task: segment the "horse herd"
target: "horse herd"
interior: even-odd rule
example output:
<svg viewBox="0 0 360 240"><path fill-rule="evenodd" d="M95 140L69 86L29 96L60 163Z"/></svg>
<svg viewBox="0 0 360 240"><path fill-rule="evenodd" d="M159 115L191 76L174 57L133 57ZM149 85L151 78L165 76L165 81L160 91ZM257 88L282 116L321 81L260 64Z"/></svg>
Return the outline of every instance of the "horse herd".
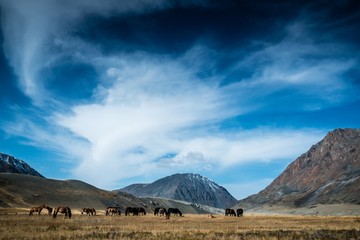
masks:
<svg viewBox="0 0 360 240"><path fill-rule="evenodd" d="M233 209L228 208L226 209L225 210L225 216L233 216L242 217L243 215L244 210L241 208L237 209L235 213L235 210Z"/></svg>
<svg viewBox="0 0 360 240"><path fill-rule="evenodd" d="M40 214L43 209L47 209L48 211L48 215L51 215L53 212L53 218L56 218L57 214L60 213L64 214L66 219L66 217L71 218L72 212L71 214L71 209L68 207L61 206L54 208L54 209L48 206L44 205L39 205L41 206L32 207L30 208L29 215L33 215L33 213L38 213L39 216Z"/></svg>
<svg viewBox="0 0 360 240"><path fill-rule="evenodd" d="M127 207L125 210L125 215L127 216L131 215L135 216L142 215L146 215L146 212L144 208L142 207ZM105 215L121 215L121 211L119 207L108 207L105 212Z"/></svg>
<svg viewBox="0 0 360 240"><path fill-rule="evenodd" d="M54 209L48 206L44 205L39 205L41 206L31 207L28 215L33 215L34 212L40 214L43 209L47 209L48 215L52 215L55 219L58 213L64 214L65 218L71 218L72 214L70 208L66 206L61 206L54 208ZM165 216L168 220L171 215L176 216L182 216L182 212L177 208L167 208L159 207L154 209L154 215ZM146 210L142 207L127 207L125 210L125 216L133 216L146 215ZM225 211L225 216L233 216L242 217L244 211L240 208L236 210L228 208ZM121 211L119 207L108 207L105 211L105 216L112 215L121 215ZM81 214L92 215L96 215L96 211L95 208L83 208L80 210Z"/></svg>

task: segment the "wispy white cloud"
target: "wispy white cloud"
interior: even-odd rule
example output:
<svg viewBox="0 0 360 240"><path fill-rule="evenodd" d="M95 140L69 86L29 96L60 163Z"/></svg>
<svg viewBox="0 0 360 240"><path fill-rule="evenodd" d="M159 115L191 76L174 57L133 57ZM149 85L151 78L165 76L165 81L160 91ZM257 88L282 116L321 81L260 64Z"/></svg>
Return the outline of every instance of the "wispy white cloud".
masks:
<svg viewBox="0 0 360 240"><path fill-rule="evenodd" d="M264 128L247 131L231 132L221 132L211 125L247 111L228 102L234 100L226 91L222 91L217 84L202 81L196 77L196 71L188 71L179 61L143 55L140 59L125 61L119 59L119 65L113 65L117 62L111 58L113 66L107 70L107 77L114 79L111 87L101 90L103 98L99 103L85 104L74 107L71 114L58 114L55 118L55 122L61 126L71 131L74 135L87 140L91 144L89 150L91 157L81 158L81 163L73 174L83 178L87 176L89 181L96 179L100 185L107 186L118 179L132 177L139 175L161 173L166 169L171 169L175 172L182 171L210 170L232 167L243 163L255 161L269 161L293 157L305 151L310 143L315 143L324 133L320 131L305 130L268 129Z"/></svg>
<svg viewBox="0 0 360 240"><path fill-rule="evenodd" d="M259 96L268 96L286 90L292 92L286 96L279 96L278 101L274 98L275 105L293 101L294 104L287 104L281 105L292 109L297 108L301 110L317 110L330 106L358 99L358 90L353 88L350 80L346 78L346 73L359 65L359 58L341 42L333 41L326 41L314 32L314 25L309 24L307 19L298 19L287 26L284 30L284 37L276 42L262 42L258 41L254 42L255 51L250 52L246 57L240 60L233 70L250 68L254 69L253 75L249 78L234 84L234 89L237 84L240 89L257 89ZM297 104L298 99L301 99L301 104ZM265 103L264 107L268 107Z"/></svg>
<svg viewBox="0 0 360 240"><path fill-rule="evenodd" d="M32 99L34 104L39 105L52 98L51 89L47 88L46 80L40 76L40 71L57 59L63 53L56 51L56 47L64 39L68 40L68 33L72 31L82 19L90 14L95 14L99 16L107 17L119 14L140 14L170 7L174 5L175 1L155 0L144 0L124 1L120 2L115 0L101 1L89 1L85 0L71 1L47 0L35 0L31 1L23 0L14 1L10 0L0 0L0 5L2 9L2 28L4 35L4 48L9 61L19 78L19 86L26 95ZM205 4L206 1L189 1L185 0L180 2L185 5L190 5Z"/></svg>

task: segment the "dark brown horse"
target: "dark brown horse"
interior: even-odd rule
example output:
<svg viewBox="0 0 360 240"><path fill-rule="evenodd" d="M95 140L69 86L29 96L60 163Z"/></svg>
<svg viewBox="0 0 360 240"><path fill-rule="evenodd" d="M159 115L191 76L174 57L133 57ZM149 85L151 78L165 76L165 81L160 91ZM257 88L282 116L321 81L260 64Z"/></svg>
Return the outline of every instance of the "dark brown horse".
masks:
<svg viewBox="0 0 360 240"><path fill-rule="evenodd" d="M236 216L235 210L233 209L228 208L226 209L225 210L225 216Z"/></svg>
<svg viewBox="0 0 360 240"><path fill-rule="evenodd" d="M158 207L160 208L156 208L154 212L154 215L164 216L167 211L165 208L164 208Z"/></svg>
<svg viewBox="0 0 360 240"><path fill-rule="evenodd" d="M160 217L161 217L165 216L167 220L168 219L170 218L170 213L164 208L159 208L159 209L158 213Z"/></svg>
<svg viewBox="0 0 360 240"><path fill-rule="evenodd" d="M131 213L133 216L138 216L139 214L139 208L135 207L127 207L125 210L125 216L130 216Z"/></svg>
<svg viewBox="0 0 360 240"><path fill-rule="evenodd" d="M86 213L88 215L96 215L96 210L93 208L82 208L81 210L81 214Z"/></svg>
<svg viewBox="0 0 360 240"><path fill-rule="evenodd" d="M137 208L138 210L138 214L141 215L146 215L146 212L144 208L143 207L139 207Z"/></svg>
<svg viewBox="0 0 360 240"><path fill-rule="evenodd" d="M156 207L158 208L155 208L154 213L154 215L158 215L159 213L160 207Z"/></svg>
<svg viewBox="0 0 360 240"><path fill-rule="evenodd" d="M244 210L242 208L238 208L240 209L237 209L236 214L237 212L237 217L242 217L243 215Z"/></svg>
<svg viewBox="0 0 360 240"><path fill-rule="evenodd" d="M53 218L56 218L57 214L60 213L65 214L65 219L67 216L70 220L72 214L71 213L71 209L69 207L59 206L60 207L56 207L54 210L53 214Z"/></svg>
<svg viewBox="0 0 360 240"><path fill-rule="evenodd" d="M169 208L167 212L168 212L169 215L172 214L175 216L179 215L181 217L182 216L182 212L177 208Z"/></svg>
<svg viewBox="0 0 360 240"><path fill-rule="evenodd" d="M31 207L30 212L29 210L29 215L33 215L34 212L37 212L39 216L40 214L42 210L42 209L46 207L45 205L41 205L36 207Z"/></svg>

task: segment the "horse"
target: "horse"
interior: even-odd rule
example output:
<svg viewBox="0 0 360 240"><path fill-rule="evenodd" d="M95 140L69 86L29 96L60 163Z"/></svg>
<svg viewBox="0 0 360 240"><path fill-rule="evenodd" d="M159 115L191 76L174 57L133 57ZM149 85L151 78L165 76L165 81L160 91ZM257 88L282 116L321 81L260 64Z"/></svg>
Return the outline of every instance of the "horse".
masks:
<svg viewBox="0 0 360 240"><path fill-rule="evenodd" d="M93 208L82 208L81 210L81 214L86 213L88 215L96 215L96 210Z"/></svg>
<svg viewBox="0 0 360 240"><path fill-rule="evenodd" d="M243 215L244 210L241 208L240 208L236 210L237 216L238 217L242 217Z"/></svg>
<svg viewBox="0 0 360 240"><path fill-rule="evenodd" d="M159 216L163 216L166 215L167 211L165 208L158 208L158 214Z"/></svg>
<svg viewBox="0 0 360 240"><path fill-rule="evenodd" d="M52 216L51 215L53 210L54 209L48 206L44 206L46 207L44 208L48 210L48 215Z"/></svg>
<svg viewBox="0 0 360 240"><path fill-rule="evenodd" d="M160 207L158 207L154 209L154 215L158 215L159 213Z"/></svg>
<svg viewBox="0 0 360 240"><path fill-rule="evenodd" d="M138 216L139 214L139 209L136 207L127 207L125 211L125 215L127 216L131 214L131 212L134 217L135 215Z"/></svg>
<svg viewBox="0 0 360 240"><path fill-rule="evenodd" d="M106 216L111 214L111 216L115 214L121 215L121 212L119 208L117 207L108 207L105 212Z"/></svg>
<svg viewBox="0 0 360 240"><path fill-rule="evenodd" d="M41 205L36 207L31 207L30 212L29 210L29 215L33 215L34 212L37 212L39 216L40 214L42 210L42 209L46 207L45 205Z"/></svg>
<svg viewBox="0 0 360 240"><path fill-rule="evenodd" d="M165 216L167 220L168 219L170 218L170 213L164 208L160 208L159 211L159 216L161 217Z"/></svg>
<svg viewBox="0 0 360 240"><path fill-rule="evenodd" d="M177 215L182 216L182 212L177 208L169 208L167 212L168 212L169 216L170 214L174 214L175 217Z"/></svg>
<svg viewBox="0 0 360 240"><path fill-rule="evenodd" d="M225 208L225 216L236 216L236 214L234 210L234 209L227 208L226 210Z"/></svg>
<svg viewBox="0 0 360 240"><path fill-rule="evenodd" d="M144 208L142 207L138 207L137 210L138 210L138 214L141 215L146 215L146 212Z"/></svg>
<svg viewBox="0 0 360 240"><path fill-rule="evenodd" d="M53 218L57 218L56 217L58 213L62 213L65 214L65 219L67 216L70 220L72 214L71 213L71 209L69 207L59 206L60 207L56 207L54 210L53 214Z"/></svg>

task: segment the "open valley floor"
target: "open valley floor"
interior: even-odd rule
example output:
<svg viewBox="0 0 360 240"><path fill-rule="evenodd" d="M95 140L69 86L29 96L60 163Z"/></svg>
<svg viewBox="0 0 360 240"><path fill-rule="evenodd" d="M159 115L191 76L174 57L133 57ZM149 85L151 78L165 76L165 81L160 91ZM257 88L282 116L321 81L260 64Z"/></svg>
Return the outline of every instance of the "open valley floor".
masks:
<svg viewBox="0 0 360 240"><path fill-rule="evenodd" d="M29 216L25 210L2 210L0 212L0 239L95 239L179 239L355 239L360 239L360 217L354 216L312 216L290 215L270 215L246 214L242 217L226 217L222 215L210 215L202 214L196 215L172 216L168 219L150 214L143 216L105 216L104 212L99 211L96 216L81 215L78 211L74 210L71 219L65 219L63 215L58 215L55 219L45 213L38 215Z"/></svg>

